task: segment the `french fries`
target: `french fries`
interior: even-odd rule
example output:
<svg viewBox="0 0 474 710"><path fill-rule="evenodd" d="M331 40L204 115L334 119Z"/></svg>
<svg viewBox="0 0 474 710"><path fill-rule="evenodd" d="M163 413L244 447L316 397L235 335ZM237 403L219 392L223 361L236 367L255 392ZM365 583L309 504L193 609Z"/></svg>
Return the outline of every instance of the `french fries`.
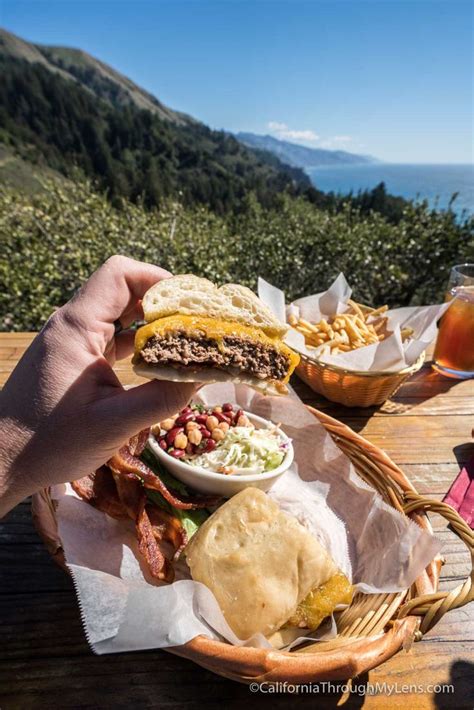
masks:
<svg viewBox="0 0 474 710"><path fill-rule="evenodd" d="M375 309L348 299L348 305L351 309L346 312L338 314L314 324L304 319L298 318L294 315L289 316L288 321L290 325L303 334L308 348L321 350L319 354L335 354L349 351L382 341L385 337L387 318L385 314L388 309L387 304ZM405 340L413 335L413 328L406 327L401 330L402 340Z"/></svg>

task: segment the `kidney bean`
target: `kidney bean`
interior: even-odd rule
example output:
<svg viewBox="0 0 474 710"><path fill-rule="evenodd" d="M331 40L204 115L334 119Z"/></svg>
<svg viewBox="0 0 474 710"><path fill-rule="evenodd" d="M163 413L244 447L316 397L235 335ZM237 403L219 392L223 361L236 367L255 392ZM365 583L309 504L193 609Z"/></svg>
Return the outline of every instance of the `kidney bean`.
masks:
<svg viewBox="0 0 474 710"><path fill-rule="evenodd" d="M161 448L165 451L166 451L168 447L165 436L158 441L160 447Z"/></svg>
<svg viewBox="0 0 474 710"><path fill-rule="evenodd" d="M178 449L172 448L168 450L168 452L172 457L177 458L182 458L185 454L186 453L184 449Z"/></svg>
<svg viewBox="0 0 474 710"><path fill-rule="evenodd" d="M224 403L222 406L223 413L224 412L232 412L233 410L233 405L230 403Z"/></svg>
<svg viewBox="0 0 474 710"><path fill-rule="evenodd" d="M234 419L235 423L237 422L240 416L244 415L244 411L242 409L238 409L236 413L234 415Z"/></svg>
<svg viewBox="0 0 474 710"><path fill-rule="evenodd" d="M206 427L202 426L201 425L200 430L203 437L203 438L208 439L211 437L211 433Z"/></svg>
<svg viewBox="0 0 474 710"><path fill-rule="evenodd" d="M215 449L216 445L216 440L215 442L212 438L208 438L206 442L205 453L209 452Z"/></svg>
<svg viewBox="0 0 474 710"><path fill-rule="evenodd" d="M223 413L214 411L213 414L220 422L225 422L229 424L230 426L231 421L231 417L227 416Z"/></svg>
<svg viewBox="0 0 474 710"><path fill-rule="evenodd" d="M177 435L178 434L184 431L184 427L175 427L169 431L166 436L166 439L168 446L172 446Z"/></svg>
<svg viewBox="0 0 474 710"><path fill-rule="evenodd" d="M180 415L184 415L189 413L193 413L193 409L190 406L186 406L188 407L183 408L179 414Z"/></svg>
<svg viewBox="0 0 474 710"><path fill-rule="evenodd" d="M195 418L195 420L198 424L205 425L208 415L206 414L198 414Z"/></svg>
<svg viewBox="0 0 474 710"><path fill-rule="evenodd" d="M179 427L183 427L184 425L190 421L194 420L194 414L191 410L190 412L183 413L176 419L175 424L175 425Z"/></svg>

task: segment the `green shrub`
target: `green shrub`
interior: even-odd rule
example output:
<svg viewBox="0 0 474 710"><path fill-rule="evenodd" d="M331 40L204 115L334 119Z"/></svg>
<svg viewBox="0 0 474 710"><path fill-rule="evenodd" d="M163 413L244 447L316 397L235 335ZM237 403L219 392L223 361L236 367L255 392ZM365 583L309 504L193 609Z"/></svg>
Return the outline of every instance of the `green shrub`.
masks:
<svg viewBox="0 0 474 710"><path fill-rule="evenodd" d="M258 274L284 289L289 299L325 289L340 270L345 272L357 298L367 303L400 305L441 300L451 264L473 258L473 218L458 225L452 212L430 212L426 206L408 205L402 220L395 226L376 213L363 216L348 204L337 215L320 210L303 199L282 197L279 208L265 209L250 195L240 214L222 218L203 207L186 208L169 201L158 212L125 202L121 208L113 207L105 196L93 190L91 184L51 181L45 191L30 196L0 187L0 330L37 330L54 309L64 303L98 266L115 252L160 265L176 273L191 272L208 277L217 282L235 281L255 288Z"/></svg>

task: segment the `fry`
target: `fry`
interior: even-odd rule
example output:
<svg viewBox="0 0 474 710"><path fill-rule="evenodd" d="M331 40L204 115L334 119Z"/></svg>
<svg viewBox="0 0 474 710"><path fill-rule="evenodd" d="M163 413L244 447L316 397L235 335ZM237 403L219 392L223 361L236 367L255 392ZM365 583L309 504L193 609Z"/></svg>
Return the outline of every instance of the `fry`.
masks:
<svg viewBox="0 0 474 710"><path fill-rule="evenodd" d="M372 307L362 304L357 304L362 311L365 315L365 317L366 317L372 313L375 309Z"/></svg>
<svg viewBox="0 0 474 710"><path fill-rule="evenodd" d="M308 329L313 332L318 332L318 328L315 324L311 324L311 323L305 320L300 318L299 323L302 326Z"/></svg>
<svg viewBox="0 0 474 710"><path fill-rule="evenodd" d="M410 327L406 327L401 329L401 333L402 341L403 341L409 338L413 335L414 331L414 329Z"/></svg>
<svg viewBox="0 0 474 710"><path fill-rule="evenodd" d="M325 319L322 319L319 323L318 325L321 330L325 331L329 335L332 330L328 323Z"/></svg>
<svg viewBox="0 0 474 710"><path fill-rule="evenodd" d="M385 325L387 320L385 317L378 322L372 325L376 333L378 333Z"/></svg>
<svg viewBox="0 0 474 710"><path fill-rule="evenodd" d="M372 318L380 315L384 313L388 310L388 306L386 305L384 305L375 310L373 310L370 314L370 315Z"/></svg>
<svg viewBox="0 0 474 710"><path fill-rule="evenodd" d="M347 303L349 304L354 311L357 316L363 321L365 320L364 315L360 307L356 302L351 299L349 299Z"/></svg>
<svg viewBox="0 0 474 710"><path fill-rule="evenodd" d="M388 318L383 315L388 309L387 304L376 309L363 305L349 298L348 305L352 311L336 314L331 318L323 318L317 323L312 323L302 318L298 318L292 314L288 318L288 323L304 336L307 347L318 351L318 357L328 354L336 354L349 351L382 341L385 337L385 333L380 332L386 328ZM413 329L404 327L401 331L403 341L413 335Z"/></svg>
<svg viewBox="0 0 474 710"><path fill-rule="evenodd" d="M350 339L358 340L361 339L361 335L356 325L353 320L346 316L345 317L345 329L348 334Z"/></svg>
<svg viewBox="0 0 474 710"><path fill-rule="evenodd" d="M358 316L356 316L354 320L356 325L360 328L359 329L363 331L368 333L370 332L367 325L363 319L362 319Z"/></svg>
<svg viewBox="0 0 474 710"><path fill-rule="evenodd" d="M350 343L350 339L347 332L343 327L339 332L340 335L344 344L349 345Z"/></svg>

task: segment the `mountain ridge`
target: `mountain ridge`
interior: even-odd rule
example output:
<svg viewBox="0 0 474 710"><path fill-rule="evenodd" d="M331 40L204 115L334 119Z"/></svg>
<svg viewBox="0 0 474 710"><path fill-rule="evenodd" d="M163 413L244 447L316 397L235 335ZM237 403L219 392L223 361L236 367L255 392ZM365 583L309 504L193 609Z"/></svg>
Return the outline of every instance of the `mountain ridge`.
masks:
<svg viewBox="0 0 474 710"><path fill-rule="evenodd" d="M154 96L136 84L130 79L99 59L81 49L59 46L45 45L29 42L0 27L0 54L11 59L22 59L30 63L37 63L66 79L73 81L116 106L133 105L140 109L148 110L163 119L179 125L184 125L197 121L185 114L171 109Z"/></svg>
<svg viewBox="0 0 474 710"><path fill-rule="evenodd" d="M321 166L377 163L379 161L371 156L357 154L341 150L331 150L319 148L312 148L276 138L268 134L264 135L247 132L239 132L234 135L245 145L254 148L271 152L284 162L295 167L307 169Z"/></svg>
<svg viewBox="0 0 474 710"><path fill-rule="evenodd" d="M173 111L119 73L81 50L46 47L27 42L6 31L0 32L0 142L21 159L51 169L68 177L80 174L90 178L117 203L124 198L154 208L168 198L178 199L186 205L205 204L222 214L239 208L252 192L262 205L276 204L283 192L317 195L305 171L282 163L274 154L245 146L229 133L212 130L201 122ZM16 166L10 159L7 172L13 176ZM24 175L23 163L17 162L19 172Z"/></svg>

